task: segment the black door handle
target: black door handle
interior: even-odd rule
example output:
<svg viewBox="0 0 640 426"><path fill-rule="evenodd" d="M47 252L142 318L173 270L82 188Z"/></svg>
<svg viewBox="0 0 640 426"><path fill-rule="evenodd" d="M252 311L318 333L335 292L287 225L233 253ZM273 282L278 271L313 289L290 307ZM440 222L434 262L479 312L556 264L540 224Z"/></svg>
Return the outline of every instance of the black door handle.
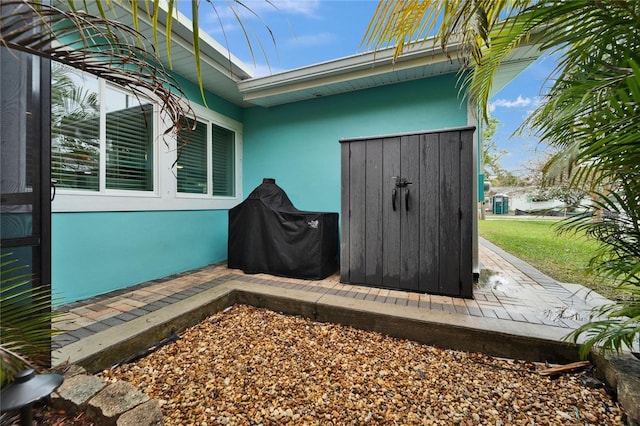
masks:
<svg viewBox="0 0 640 426"><path fill-rule="evenodd" d="M57 180L55 179L51 179L50 183L52 192L51 196L51 200L52 202L55 198L56 194L56 186Z"/></svg>
<svg viewBox="0 0 640 426"><path fill-rule="evenodd" d="M408 212L409 208L408 204L409 198L409 194L408 185L412 184L412 182L408 182L406 178L398 177L399 176L394 176L391 178L395 180L394 190L392 188L392 205L393 211L396 211L397 188L405 188L406 192L405 193L405 207Z"/></svg>
<svg viewBox="0 0 640 426"><path fill-rule="evenodd" d="M405 205L406 211L409 211L409 192L410 192L408 188L406 188L405 193Z"/></svg>
<svg viewBox="0 0 640 426"><path fill-rule="evenodd" d="M394 189L392 189L392 207L393 211L396 211L396 205L397 191L394 187Z"/></svg>

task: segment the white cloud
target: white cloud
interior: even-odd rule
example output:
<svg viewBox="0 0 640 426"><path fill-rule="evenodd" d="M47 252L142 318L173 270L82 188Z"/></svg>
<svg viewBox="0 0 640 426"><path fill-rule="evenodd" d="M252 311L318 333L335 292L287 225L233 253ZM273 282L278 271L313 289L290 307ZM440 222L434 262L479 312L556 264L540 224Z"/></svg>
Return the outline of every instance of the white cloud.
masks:
<svg viewBox="0 0 640 426"><path fill-rule="evenodd" d="M293 31L291 21L302 15L307 18L320 19L319 11L320 5L319 0L276 0L266 1L246 0L241 3L231 2L217 2L213 3L203 2L200 8L200 24L204 31L217 38L221 38L225 34L230 38L232 33L236 38L238 33L245 32L250 38L259 37L269 38L268 32L278 29L278 21L284 21L283 28L289 28L289 36ZM322 43L307 42L303 45L318 45Z"/></svg>
<svg viewBox="0 0 640 426"><path fill-rule="evenodd" d="M236 21L229 20L225 20L221 21L214 17L208 15L204 25L201 26L202 30L203 30L210 35L215 36L221 35L228 34L235 31L241 27ZM223 37L218 37L221 39Z"/></svg>
<svg viewBox="0 0 640 426"><path fill-rule="evenodd" d="M241 21L257 20L262 20L266 14L274 13L280 16L291 15L303 15L309 17L315 17L320 6L319 0L285 0L259 1L252 1L250 0L239 3L232 2L226 3L203 3L203 7L200 8L200 13L203 21L207 23L214 23L218 24L221 20L225 25L230 21L237 23L239 17Z"/></svg>
<svg viewBox="0 0 640 426"><path fill-rule="evenodd" d="M488 106L489 112L493 112L498 107L509 108L513 108L528 107L534 103L534 99L529 97L523 98L520 94L516 100L500 99L490 102Z"/></svg>

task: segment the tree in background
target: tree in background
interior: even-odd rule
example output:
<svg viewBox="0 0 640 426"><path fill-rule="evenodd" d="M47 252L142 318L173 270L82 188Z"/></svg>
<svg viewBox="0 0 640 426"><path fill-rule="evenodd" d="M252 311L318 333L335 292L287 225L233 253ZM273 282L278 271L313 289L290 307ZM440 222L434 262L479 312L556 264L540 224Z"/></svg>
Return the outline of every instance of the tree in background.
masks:
<svg viewBox="0 0 640 426"><path fill-rule="evenodd" d="M500 160L504 155L508 154L508 151L499 149L496 142L493 138L499 125L499 120L493 117L489 117L482 130L482 139L483 149L482 153L483 163L483 172L486 178L490 180L493 187L506 187L521 186L527 183L521 177L507 170L500 165Z"/></svg>
<svg viewBox="0 0 640 426"><path fill-rule="evenodd" d="M98 178L97 173L99 161L99 145L96 125L99 115L99 105L97 93L84 90L82 86L75 83L71 76L70 69L54 62L52 66L51 81L51 121L52 177L60 187L70 186L66 181L70 173L82 174L85 178L89 176L97 184Z"/></svg>
<svg viewBox="0 0 640 426"><path fill-rule="evenodd" d="M482 144L483 148L482 155L483 172L486 177L497 176L498 171L502 169L499 163L500 158L507 152L503 150L499 151L496 141L493 139L500 121L496 118L490 117L482 129Z"/></svg>
<svg viewBox="0 0 640 426"><path fill-rule="evenodd" d="M604 349L618 350L640 344L640 125L640 2L612 0L554 0L550 1L516 0L500 2L492 0L463 0L459 1L421 0L403 2L381 0L365 36L366 45L376 48L392 45L396 47L396 58L414 40L425 39L436 29L435 42L446 52L454 46L460 58L471 70L463 80L469 87L469 96L483 108L485 121L487 117L486 108L494 77L502 62L515 47L530 41L539 43L543 51L556 53L560 60L552 77L553 84L542 103L523 125L533 129L543 143L557 149L557 153L545 166L545 177L571 176L569 183L571 189L586 189L599 196L590 211L565 223L565 230L584 231L600 243L600 249L589 265L594 272L619 280L619 301L594 313L592 321L569 336L574 340L584 334L587 338L582 350L584 356L596 343ZM609 212L606 220L594 220L599 210ZM604 191L613 185L618 190Z"/></svg>
<svg viewBox="0 0 640 426"><path fill-rule="evenodd" d="M535 190L532 194L532 200L537 202L553 200L558 200L564 203L567 212L575 212L581 209L588 208L582 202L589 194L588 189L581 188L571 185L571 177L567 175L558 176L551 180L547 179L545 173L546 164L551 160L554 154L549 154L541 160L537 159L529 160L525 166L528 174L526 178L528 186L534 186Z"/></svg>

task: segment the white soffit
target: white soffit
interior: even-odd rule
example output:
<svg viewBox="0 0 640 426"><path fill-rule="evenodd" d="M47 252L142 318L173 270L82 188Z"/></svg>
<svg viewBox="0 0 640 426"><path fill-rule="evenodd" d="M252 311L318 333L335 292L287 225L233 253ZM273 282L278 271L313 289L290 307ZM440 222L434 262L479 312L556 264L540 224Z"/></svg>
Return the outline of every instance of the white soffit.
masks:
<svg viewBox="0 0 640 426"><path fill-rule="evenodd" d="M492 88L489 97L493 96L501 90L517 76L542 55L539 44L527 44L513 50L507 60L502 63L494 79ZM539 84L539 82L535 82L534 84Z"/></svg>
<svg viewBox="0 0 640 426"><path fill-rule="evenodd" d="M365 53L263 77L255 78L239 82L238 87L246 102L265 107L364 89L458 72L462 63L457 59L458 46L454 45L449 51L449 57L443 53L439 47L434 47L432 39L409 47L398 59L396 63L392 63L393 49L386 49L373 53ZM530 44L515 49L502 65L495 78L493 92L499 91L541 55L537 45Z"/></svg>

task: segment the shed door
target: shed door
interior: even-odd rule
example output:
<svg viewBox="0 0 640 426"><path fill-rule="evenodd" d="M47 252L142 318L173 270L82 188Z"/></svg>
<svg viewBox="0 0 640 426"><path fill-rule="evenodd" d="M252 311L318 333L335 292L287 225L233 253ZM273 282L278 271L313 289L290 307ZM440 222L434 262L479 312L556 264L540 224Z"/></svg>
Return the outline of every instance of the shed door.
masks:
<svg viewBox="0 0 640 426"><path fill-rule="evenodd" d="M474 129L342 141L342 213L341 278L342 282L457 296L471 297L472 275L471 252L471 215L473 211L471 137Z"/></svg>

